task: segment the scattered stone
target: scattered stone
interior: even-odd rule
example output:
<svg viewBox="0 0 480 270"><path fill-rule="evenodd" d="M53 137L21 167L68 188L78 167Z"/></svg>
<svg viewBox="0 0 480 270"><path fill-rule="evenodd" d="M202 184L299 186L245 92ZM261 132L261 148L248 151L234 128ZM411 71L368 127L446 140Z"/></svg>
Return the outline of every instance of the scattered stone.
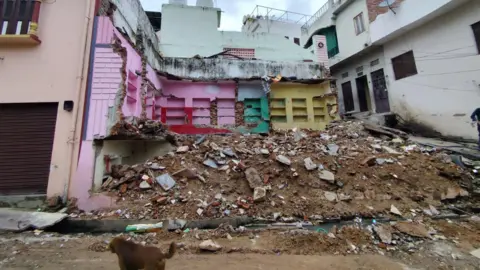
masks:
<svg viewBox="0 0 480 270"><path fill-rule="evenodd" d="M286 165L290 166L291 164L291 160L286 157L282 155L278 155L276 158L277 161L285 165Z"/></svg>
<svg viewBox="0 0 480 270"><path fill-rule="evenodd" d="M335 182L335 177L333 173L329 171L325 170L323 170L319 172L319 178L332 184L336 183Z"/></svg>
<svg viewBox="0 0 480 270"><path fill-rule="evenodd" d="M325 191L324 194L325 198L329 201L332 202L337 201L337 194L332 192Z"/></svg>
<svg viewBox="0 0 480 270"><path fill-rule="evenodd" d="M393 140L392 138L392 143L397 144L404 144L404 140L400 138L394 138Z"/></svg>
<svg viewBox="0 0 480 270"><path fill-rule="evenodd" d="M151 189L151 185L146 181L142 181L139 186L139 188L143 190L150 189Z"/></svg>
<svg viewBox="0 0 480 270"><path fill-rule="evenodd" d="M392 204L390 210L391 213L399 216L402 216L401 212Z"/></svg>
<svg viewBox="0 0 480 270"><path fill-rule="evenodd" d="M378 165L383 165L386 161L386 160L382 158L378 158L377 157L376 162Z"/></svg>
<svg viewBox="0 0 480 270"><path fill-rule="evenodd" d="M203 164L209 167L216 169L218 169L218 166L216 162L215 161L211 159L208 159L204 161Z"/></svg>
<svg viewBox="0 0 480 270"><path fill-rule="evenodd" d="M429 232L426 228L425 225L419 223L413 222L399 222L394 225L395 229L396 229L401 232L407 234L411 236L423 238L430 238L430 236Z"/></svg>
<svg viewBox="0 0 480 270"><path fill-rule="evenodd" d="M256 187L254 190L254 194L253 196L254 202L261 202L265 200L266 194L267 192L265 188L263 187Z"/></svg>
<svg viewBox="0 0 480 270"><path fill-rule="evenodd" d="M260 149L260 153L264 155L269 155L270 153L268 149Z"/></svg>
<svg viewBox="0 0 480 270"><path fill-rule="evenodd" d="M247 181L251 189L255 189L255 188L263 186L263 182L258 172L255 168L251 167L247 169L246 168L245 174Z"/></svg>
<svg viewBox="0 0 480 270"><path fill-rule="evenodd" d="M387 244L391 244L392 242L392 233L390 227L388 227L385 225L377 225L379 226L374 226L373 229L383 243Z"/></svg>
<svg viewBox="0 0 480 270"><path fill-rule="evenodd" d="M200 243L199 247L201 250L215 252L220 250L223 248L220 245L211 240L207 240Z"/></svg>
<svg viewBox="0 0 480 270"><path fill-rule="evenodd" d="M434 206L430 205L429 204L429 209L433 216L439 215L440 213Z"/></svg>
<svg viewBox="0 0 480 270"><path fill-rule="evenodd" d="M153 164L149 165L149 168L155 170L164 170L166 167L159 165L161 164L155 163L151 163Z"/></svg>
<svg viewBox="0 0 480 270"><path fill-rule="evenodd" d="M222 150L222 153L226 155L227 156L231 157L235 157L236 155L231 148L226 148Z"/></svg>
<svg viewBox="0 0 480 270"><path fill-rule="evenodd" d="M337 156L338 154L339 146L335 144L328 144L327 146L329 155L333 156Z"/></svg>
<svg viewBox="0 0 480 270"><path fill-rule="evenodd" d="M317 168L317 164L316 164L312 161L310 157L304 159L305 168L309 171L315 170Z"/></svg>
<svg viewBox="0 0 480 270"><path fill-rule="evenodd" d="M382 151L382 146L378 144L372 144L371 146L374 150L381 151Z"/></svg>
<svg viewBox="0 0 480 270"><path fill-rule="evenodd" d="M470 254L475 257L479 259L480 259L480 249L477 249L472 251L471 250Z"/></svg>
<svg viewBox="0 0 480 270"><path fill-rule="evenodd" d="M186 146L181 146L177 148L176 152L179 153L185 153L189 151L189 147L188 145Z"/></svg>
<svg viewBox="0 0 480 270"><path fill-rule="evenodd" d="M350 201L352 199L351 196L343 194L344 193L341 193L337 195L337 199L340 201Z"/></svg>
<svg viewBox="0 0 480 270"><path fill-rule="evenodd" d="M157 183L166 191L168 191L174 187L176 183L174 179L167 173L161 175L156 178Z"/></svg>
<svg viewBox="0 0 480 270"><path fill-rule="evenodd" d="M441 200L450 200L455 199L458 197L464 197L469 196L469 195L468 191L458 187L454 188L448 188L445 194L444 192L441 197Z"/></svg>
<svg viewBox="0 0 480 270"><path fill-rule="evenodd" d="M197 209L197 213L199 216L203 216L202 215L204 211L204 209L200 208Z"/></svg>
<svg viewBox="0 0 480 270"><path fill-rule="evenodd" d="M401 153L387 146L382 146L382 149L386 151L386 152L390 154L401 155Z"/></svg>
<svg viewBox="0 0 480 270"><path fill-rule="evenodd" d="M196 171L186 168L184 168L172 174L172 176L177 176L182 178L193 179L198 178L198 175Z"/></svg>

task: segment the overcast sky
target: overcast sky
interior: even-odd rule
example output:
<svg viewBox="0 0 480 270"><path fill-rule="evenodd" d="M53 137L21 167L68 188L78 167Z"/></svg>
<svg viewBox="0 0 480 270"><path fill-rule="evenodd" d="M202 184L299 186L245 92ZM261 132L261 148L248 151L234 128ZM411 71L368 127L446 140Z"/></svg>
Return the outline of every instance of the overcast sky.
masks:
<svg viewBox="0 0 480 270"><path fill-rule="evenodd" d="M223 10L221 25L221 30L234 31L240 31L241 29L243 15L251 14L256 5L261 5L279 9L288 10L288 11L301 13L309 15L313 15L327 0L216 0L217 6ZM168 2L168 0L140 0L143 6L146 11L161 11L161 5ZM188 5L195 5L196 0L188 0Z"/></svg>

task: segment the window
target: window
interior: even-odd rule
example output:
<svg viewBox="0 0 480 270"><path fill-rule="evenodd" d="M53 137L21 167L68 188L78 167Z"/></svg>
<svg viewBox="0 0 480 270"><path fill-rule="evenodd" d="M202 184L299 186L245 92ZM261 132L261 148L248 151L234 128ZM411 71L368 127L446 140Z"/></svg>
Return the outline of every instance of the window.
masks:
<svg viewBox="0 0 480 270"><path fill-rule="evenodd" d="M473 31L477 47L479 55L480 53L480 21L471 26Z"/></svg>
<svg viewBox="0 0 480 270"><path fill-rule="evenodd" d="M346 72L342 74L342 78L348 78L349 75L348 72Z"/></svg>
<svg viewBox="0 0 480 270"><path fill-rule="evenodd" d="M363 66L360 66L356 68L356 72L359 73L359 72L363 72Z"/></svg>
<svg viewBox="0 0 480 270"><path fill-rule="evenodd" d="M300 45L300 39L298 38L294 38L294 43L298 45Z"/></svg>
<svg viewBox="0 0 480 270"><path fill-rule="evenodd" d="M364 32L365 31L365 27L363 17L363 12L361 13L355 17L354 18L354 24L356 35L358 35Z"/></svg>
<svg viewBox="0 0 480 270"><path fill-rule="evenodd" d="M395 77L396 80L398 80L411 76L418 74L414 56L413 51L410 51L391 59Z"/></svg>
<svg viewBox="0 0 480 270"><path fill-rule="evenodd" d="M370 64L372 67L379 64L379 59L378 59L371 61Z"/></svg>

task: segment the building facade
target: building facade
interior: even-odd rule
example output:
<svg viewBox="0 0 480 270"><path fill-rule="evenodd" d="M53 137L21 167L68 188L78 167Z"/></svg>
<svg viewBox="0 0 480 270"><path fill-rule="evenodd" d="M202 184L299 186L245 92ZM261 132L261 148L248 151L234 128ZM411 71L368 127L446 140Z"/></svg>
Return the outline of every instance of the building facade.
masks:
<svg viewBox="0 0 480 270"><path fill-rule="evenodd" d="M75 174L79 148L86 89L89 54L95 2L90 0L80 1L57 0L52 2L16 0L0 0L0 7L0 49L0 78L1 84L0 101L0 193L3 202L10 206L21 205L27 195L30 201L35 201L33 197L38 197L41 201L46 195L51 197L60 196L66 199L71 177Z"/></svg>
<svg viewBox="0 0 480 270"><path fill-rule="evenodd" d="M330 7L306 27L304 33L307 37L334 27L338 40L338 54L328 56L332 74L337 80L341 110L346 113L368 112L381 114L392 112L400 116L401 121L410 125L421 126L446 136L454 136L472 139L477 138L477 131L470 126L470 115L480 101L480 88L479 84L480 68L479 43L480 2L464 0L453 1L445 0L437 1L387 0L347 0L328 3ZM311 46L307 39L306 47Z"/></svg>
<svg viewBox="0 0 480 270"><path fill-rule="evenodd" d="M168 133L190 134L267 133L273 128L281 129L304 128L323 129L329 121L336 119L337 105L336 94L331 91L328 71L319 59L328 60L326 48L311 52L277 34L217 31L221 18L221 10L203 0L196 6L189 6L182 3L163 4L161 15L149 13L156 18L149 18L137 0L103 0L93 22L93 37L91 41L90 62L82 138L77 170L69 190L70 197L77 198L79 207L86 210L112 206L114 199L91 191L100 191L113 164L135 164L166 153L171 150ZM156 30L151 23L155 19ZM325 37L315 36L321 40Z"/></svg>

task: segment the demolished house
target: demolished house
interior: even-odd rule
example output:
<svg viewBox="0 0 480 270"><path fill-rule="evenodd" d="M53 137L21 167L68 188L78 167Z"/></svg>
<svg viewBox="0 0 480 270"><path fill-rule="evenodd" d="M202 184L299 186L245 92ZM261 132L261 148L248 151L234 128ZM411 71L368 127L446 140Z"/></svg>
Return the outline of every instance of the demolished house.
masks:
<svg viewBox="0 0 480 270"><path fill-rule="evenodd" d="M313 53L285 40L281 36L273 35L218 31L221 17L220 9L206 5L189 6L172 4L163 5L161 15L150 12L148 17L137 0L123 1L102 1L94 23L89 80L84 129L77 176L70 188L70 196L86 203L98 199L93 204L99 207L110 205L108 198L90 196L89 190L98 191L106 179L104 175L116 164L134 164L169 152L174 141L174 134L195 134L268 133L274 129L307 128L321 130L331 121L337 118L337 93L330 88L331 77L327 68L317 60L327 51L320 48ZM160 30L155 33L151 22ZM194 39L199 40L196 45L190 44ZM197 20L205 23L196 25Z"/></svg>

